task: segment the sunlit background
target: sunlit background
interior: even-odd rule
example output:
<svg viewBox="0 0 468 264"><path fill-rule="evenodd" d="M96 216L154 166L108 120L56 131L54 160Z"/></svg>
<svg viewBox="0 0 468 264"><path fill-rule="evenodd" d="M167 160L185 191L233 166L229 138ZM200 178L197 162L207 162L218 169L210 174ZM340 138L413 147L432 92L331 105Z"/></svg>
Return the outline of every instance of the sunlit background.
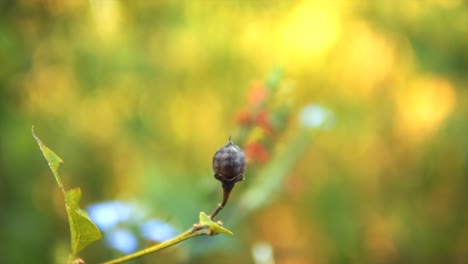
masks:
<svg viewBox="0 0 468 264"><path fill-rule="evenodd" d="M123 255L175 236L197 222L199 211L211 212L221 200L221 185L213 177L210 160L217 149L226 144L229 136L244 149L249 159L244 181L237 184L225 209L218 216L236 236L197 237L166 250L138 259L132 263L252 263L257 264L290 263L468 263L468 5L464 0L390 1L141 1L96 0L82 1L27 0L0 2L0 263L66 263L70 251L69 230L63 197L30 131L33 124L39 138L65 160L60 170L66 188L82 187L82 205L104 234L103 239L89 246L79 255L88 263L96 263Z"/></svg>

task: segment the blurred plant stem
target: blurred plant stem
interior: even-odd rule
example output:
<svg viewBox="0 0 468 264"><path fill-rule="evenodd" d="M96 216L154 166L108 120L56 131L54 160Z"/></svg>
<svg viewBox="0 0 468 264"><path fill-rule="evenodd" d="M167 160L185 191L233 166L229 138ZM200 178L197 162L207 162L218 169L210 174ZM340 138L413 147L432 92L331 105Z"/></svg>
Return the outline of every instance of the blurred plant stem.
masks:
<svg viewBox="0 0 468 264"><path fill-rule="evenodd" d="M303 128L298 130L289 142L285 145L285 149L273 157L272 161L264 168L259 173L253 180L253 182L247 190L243 194L235 210L236 213L232 215L233 221L237 221L259 208L271 202L273 196L277 195L280 191L291 169L303 154L311 142L311 138L312 129Z"/></svg>
<svg viewBox="0 0 468 264"><path fill-rule="evenodd" d="M191 228L177 236L173 238L161 243L136 252L116 259L105 262L102 264L112 264L121 263L155 252L174 245L181 242L185 240L196 236L205 235L212 236L221 233L233 235L231 231L221 226L221 222L213 222L210 217L203 212L200 212L198 224L194 224Z"/></svg>

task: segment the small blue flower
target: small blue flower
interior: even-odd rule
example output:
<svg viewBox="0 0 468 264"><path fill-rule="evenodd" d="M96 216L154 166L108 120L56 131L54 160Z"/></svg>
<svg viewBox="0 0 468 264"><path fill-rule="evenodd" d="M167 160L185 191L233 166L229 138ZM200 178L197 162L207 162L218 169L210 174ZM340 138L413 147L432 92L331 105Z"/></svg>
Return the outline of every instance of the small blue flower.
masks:
<svg viewBox="0 0 468 264"><path fill-rule="evenodd" d="M115 226L120 222L124 220L126 214L127 214L125 206L123 206L121 202L115 201L107 202L92 205L87 207L88 213L91 219L100 229L104 231L109 229Z"/></svg>
<svg viewBox="0 0 468 264"><path fill-rule="evenodd" d="M138 247L138 242L136 238L133 233L128 230L124 229L115 229L111 231L106 235L106 244L110 247L118 250L125 254L128 254L134 252Z"/></svg>
<svg viewBox="0 0 468 264"><path fill-rule="evenodd" d="M164 222L157 220L149 220L141 225L140 230L140 231L142 235L145 239L160 242L170 239L176 236L177 232L172 226Z"/></svg>
<svg viewBox="0 0 468 264"><path fill-rule="evenodd" d="M108 246L127 254L135 251L138 245L138 239L142 237L148 240L159 242L165 241L176 236L177 232L172 226L164 222L157 220L145 220L146 211L142 207L132 203L117 201L110 201L101 203L94 204L87 207L87 211L92 221L103 231L105 242ZM139 226L140 234L131 231L135 226Z"/></svg>
<svg viewBox="0 0 468 264"><path fill-rule="evenodd" d="M120 223L125 222L133 222L141 220L143 218L144 212L142 209L133 204L117 201L110 201L106 202L94 204L87 207L87 211L91 219L101 230L105 231L111 229L116 226Z"/></svg>

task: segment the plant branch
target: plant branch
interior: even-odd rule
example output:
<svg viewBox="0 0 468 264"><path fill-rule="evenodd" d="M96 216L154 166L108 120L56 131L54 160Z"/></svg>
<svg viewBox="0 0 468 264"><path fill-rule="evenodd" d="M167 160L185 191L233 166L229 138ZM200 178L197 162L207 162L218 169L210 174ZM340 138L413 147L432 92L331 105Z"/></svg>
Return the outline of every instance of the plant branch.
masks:
<svg viewBox="0 0 468 264"><path fill-rule="evenodd" d="M112 260L102 263L105 264L113 264L126 262L126 261L140 257L165 248L176 244L182 241L195 236L199 235L203 235L205 231L203 230L199 230L195 231L193 227L183 233L169 240L153 246L147 248L128 255Z"/></svg>
<svg viewBox="0 0 468 264"><path fill-rule="evenodd" d="M103 264L114 264L121 263L155 252L174 245L183 241L190 238L201 235L207 235L212 236L221 233L232 234L232 232L222 227L220 222L214 223L205 213L201 212L199 218L199 224L194 224L191 228L175 237L171 239L156 245L149 247L128 255L112 260L102 263Z"/></svg>

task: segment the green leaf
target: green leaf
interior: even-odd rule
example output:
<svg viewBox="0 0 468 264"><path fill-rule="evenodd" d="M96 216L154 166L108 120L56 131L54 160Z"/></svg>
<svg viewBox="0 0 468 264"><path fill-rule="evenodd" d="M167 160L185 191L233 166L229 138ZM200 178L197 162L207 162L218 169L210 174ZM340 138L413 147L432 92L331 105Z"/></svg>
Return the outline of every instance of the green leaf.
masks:
<svg viewBox="0 0 468 264"><path fill-rule="evenodd" d="M91 243L101 238L102 234L93 222L89 218L84 211L79 208L78 205L81 198L81 192L79 188L75 188L66 192L66 208L70 224L71 240L72 250L72 254L75 255Z"/></svg>
<svg viewBox="0 0 468 264"><path fill-rule="evenodd" d="M43 143L34 133L34 127L32 127L32 134L39 146L59 186L65 197L65 205L70 225L71 239L72 255L74 256L88 245L102 237L100 230L96 226L89 218L85 212L79 208L79 203L81 199L81 191L79 187L68 191L65 191L58 173L58 168L61 162L63 163L62 159L50 149L46 146Z"/></svg>
<svg viewBox="0 0 468 264"><path fill-rule="evenodd" d="M63 160L56 154L53 151L43 144L41 140L35 135L34 130L34 125L32 128L32 134L44 156L47 161L50 168L53 173L58 184L61 190L65 193L65 191L61 182L61 180L58 173L58 170L60 163L63 163Z"/></svg>
<svg viewBox="0 0 468 264"><path fill-rule="evenodd" d="M222 233L226 234L233 235L233 232L223 227L219 222L217 223L212 221L210 217L203 212L200 212L199 219L199 224L203 226L208 226L210 231L209 236L214 235Z"/></svg>
<svg viewBox="0 0 468 264"><path fill-rule="evenodd" d="M72 208L75 209L79 209L79 203L81 199L81 189L79 188L73 188L75 189L68 190L65 194L66 204Z"/></svg>

